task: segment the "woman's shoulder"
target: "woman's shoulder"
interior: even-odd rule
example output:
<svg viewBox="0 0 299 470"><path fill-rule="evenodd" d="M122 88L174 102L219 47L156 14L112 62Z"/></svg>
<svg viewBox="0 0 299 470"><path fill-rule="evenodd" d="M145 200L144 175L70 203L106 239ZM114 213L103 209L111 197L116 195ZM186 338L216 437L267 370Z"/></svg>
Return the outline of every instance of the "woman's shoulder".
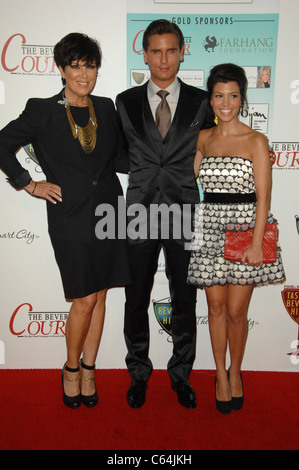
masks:
<svg viewBox="0 0 299 470"><path fill-rule="evenodd" d="M98 109L105 110L105 112L114 111L115 111L115 107L112 99L108 97L99 96L95 95L89 95L96 110L98 107Z"/></svg>
<svg viewBox="0 0 299 470"><path fill-rule="evenodd" d="M213 126L212 128L202 129L200 130L198 138L198 142L206 142L213 134L215 130L215 129Z"/></svg>
<svg viewBox="0 0 299 470"><path fill-rule="evenodd" d="M250 139L253 145L262 147L267 146L268 148L268 139L265 135L258 131L251 129L250 135Z"/></svg>
<svg viewBox="0 0 299 470"><path fill-rule="evenodd" d="M50 97L33 97L29 98L27 102L27 106L36 107L46 107L51 105L54 103L59 103L59 99L60 100L62 101L62 97L61 93L60 93Z"/></svg>
<svg viewBox="0 0 299 470"><path fill-rule="evenodd" d="M102 96L94 95L89 95L93 102L104 104L110 105L113 104L113 100L111 98Z"/></svg>

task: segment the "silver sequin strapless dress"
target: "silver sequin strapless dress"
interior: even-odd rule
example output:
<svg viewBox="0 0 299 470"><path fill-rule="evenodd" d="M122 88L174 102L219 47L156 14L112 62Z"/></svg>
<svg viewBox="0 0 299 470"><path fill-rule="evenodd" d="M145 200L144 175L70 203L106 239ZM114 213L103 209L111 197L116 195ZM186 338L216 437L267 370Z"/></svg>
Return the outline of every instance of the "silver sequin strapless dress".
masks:
<svg viewBox="0 0 299 470"><path fill-rule="evenodd" d="M256 202L232 202L228 203L210 202L202 202L197 208L194 217L194 229L191 247L191 255L187 282L192 285L202 286L223 285L227 283L238 285L264 285L269 283L282 282L285 276L281 258L279 244L277 248L277 261L272 264L265 264L259 267L249 266L243 263L224 260L223 256L224 248L225 230L246 230L250 228L254 228L255 220ZM200 168L199 177L204 193L212 193L247 194L255 192L252 162L241 157L203 157ZM268 223L277 223L273 216L270 212L268 218Z"/></svg>

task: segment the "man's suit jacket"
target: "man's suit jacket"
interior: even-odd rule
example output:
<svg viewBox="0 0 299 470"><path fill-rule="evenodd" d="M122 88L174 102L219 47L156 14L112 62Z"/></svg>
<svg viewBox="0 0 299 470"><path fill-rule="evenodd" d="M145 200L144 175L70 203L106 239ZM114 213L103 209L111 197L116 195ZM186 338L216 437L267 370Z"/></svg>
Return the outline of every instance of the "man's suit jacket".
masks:
<svg viewBox="0 0 299 470"><path fill-rule="evenodd" d="M122 188L114 171L127 172L128 166L126 161L118 160L118 150L119 130L113 101L107 98L91 96L98 122L96 155L91 156L98 160L96 172L92 172L90 167L87 163L88 155L84 154L79 142L73 138L66 114L65 106L57 102L63 99L60 92L58 95L45 99L29 99L25 109L19 118L9 123L0 133L0 167L9 177L13 181L18 183L26 172L15 156L15 152L22 146L31 143L41 167L48 181L58 185L62 190L62 202L55 204L47 201L47 207L49 230L50 235L59 238L82 241L90 241L94 235L94 215L95 207L101 203L109 203L116 206L118 196L122 194Z"/></svg>
<svg viewBox="0 0 299 470"><path fill-rule="evenodd" d="M117 96L116 105L129 156L131 176L126 198L128 206L137 203L149 208L150 204L165 203L169 206L176 203L181 207L184 203L193 206L199 202L199 192L194 174L193 165L196 149L196 143L200 129L214 126L214 116L209 110L207 92L188 85L180 81L181 89L175 114L170 128L164 140L162 139L152 115L147 97L147 84L127 90Z"/></svg>

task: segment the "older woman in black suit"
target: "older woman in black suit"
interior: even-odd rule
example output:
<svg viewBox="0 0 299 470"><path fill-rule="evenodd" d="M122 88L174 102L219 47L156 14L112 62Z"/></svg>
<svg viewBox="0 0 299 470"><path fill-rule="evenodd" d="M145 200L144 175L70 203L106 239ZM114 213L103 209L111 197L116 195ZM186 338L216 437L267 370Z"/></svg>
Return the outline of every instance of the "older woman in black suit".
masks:
<svg viewBox="0 0 299 470"><path fill-rule="evenodd" d="M65 37L55 46L54 57L65 86L60 94L47 99L30 99L19 118L9 123L0 133L0 166L15 187L25 189L30 195L47 200L49 234L61 275L66 299L73 300L66 326L67 359L62 372L63 400L68 407L77 408L82 402L89 407L96 406L98 399L94 377L94 367L104 324L106 292L109 287L126 285L129 281L129 272L127 260L126 241L111 236L98 238L95 232L96 222L95 209L101 204L109 204L115 210L116 220L119 198L123 198L122 189L115 171L128 172L126 157L120 151L118 128L112 99L90 95L95 85L98 71L101 64L101 50L97 42L84 34L72 33ZM46 177L46 181L33 181L29 173L18 162L15 153L19 147L31 142L41 167Z"/></svg>

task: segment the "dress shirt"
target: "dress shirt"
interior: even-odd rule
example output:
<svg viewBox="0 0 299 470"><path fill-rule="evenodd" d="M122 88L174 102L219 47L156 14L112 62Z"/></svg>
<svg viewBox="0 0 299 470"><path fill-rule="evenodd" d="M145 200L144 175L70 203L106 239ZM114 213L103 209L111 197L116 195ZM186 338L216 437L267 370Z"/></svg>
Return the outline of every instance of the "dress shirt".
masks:
<svg viewBox="0 0 299 470"><path fill-rule="evenodd" d="M180 84L177 77L174 82L165 89L170 94L166 98L170 108L171 114L171 119L172 121L176 110L176 107L178 102L180 90ZM161 99L156 93L161 89L150 79L148 84L147 91L148 98L153 117L155 121L155 115L157 106L161 103Z"/></svg>

